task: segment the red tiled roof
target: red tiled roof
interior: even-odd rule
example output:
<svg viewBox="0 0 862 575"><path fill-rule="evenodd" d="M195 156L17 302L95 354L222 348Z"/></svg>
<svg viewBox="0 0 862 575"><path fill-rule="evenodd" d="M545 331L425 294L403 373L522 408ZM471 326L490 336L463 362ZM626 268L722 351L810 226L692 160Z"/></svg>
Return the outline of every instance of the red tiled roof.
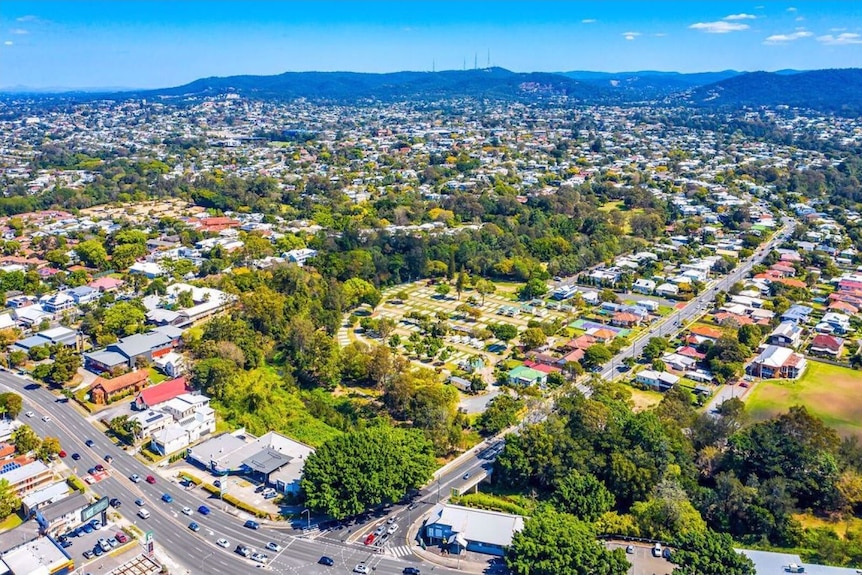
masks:
<svg viewBox="0 0 862 575"><path fill-rule="evenodd" d="M843 341L833 336L825 334L819 334L813 338L811 346L813 348L825 348L830 350L836 352L842 347Z"/></svg>
<svg viewBox="0 0 862 575"><path fill-rule="evenodd" d="M165 402L191 390L185 377L175 378L142 390L135 400L142 399L147 406L153 406Z"/></svg>
<svg viewBox="0 0 862 575"><path fill-rule="evenodd" d="M627 312L618 312L613 315L613 320L618 322L635 323L640 319L634 314Z"/></svg>
<svg viewBox="0 0 862 575"><path fill-rule="evenodd" d="M703 359L705 356L705 354L699 352L694 348L690 346L686 346L677 350L676 354L677 353L684 356L699 359Z"/></svg>
<svg viewBox="0 0 862 575"><path fill-rule="evenodd" d="M91 288L103 290L116 288L124 284L125 282L119 279L110 277L109 276L105 276L92 281L88 284Z"/></svg>
<svg viewBox="0 0 862 575"><path fill-rule="evenodd" d="M803 288L807 287L806 283L800 280L795 279L791 278L777 278L773 281L780 283L789 287L799 288Z"/></svg>
<svg viewBox="0 0 862 575"><path fill-rule="evenodd" d="M571 340L565 344L566 347L575 349L584 350L596 343L596 339L589 335L584 334L576 338Z"/></svg>
<svg viewBox="0 0 862 575"><path fill-rule="evenodd" d="M829 306L829 310L839 310L848 312L850 314L854 314L858 313L859 309L855 306L842 300L837 300L832 302Z"/></svg>
<svg viewBox="0 0 862 575"><path fill-rule="evenodd" d="M690 328L690 332L693 334L713 339L718 339L724 334L719 330L708 326L696 325Z"/></svg>
<svg viewBox="0 0 862 575"><path fill-rule="evenodd" d="M148 379L150 372L146 369L141 369L136 371L130 372L112 379L106 379L100 376L96 378L90 386L90 391L100 386L107 393L111 393L117 391L136 385Z"/></svg>
<svg viewBox="0 0 862 575"><path fill-rule="evenodd" d="M529 360L524 361L525 366L546 374L553 372L557 372L562 371L558 368L554 367L544 364L537 363Z"/></svg>

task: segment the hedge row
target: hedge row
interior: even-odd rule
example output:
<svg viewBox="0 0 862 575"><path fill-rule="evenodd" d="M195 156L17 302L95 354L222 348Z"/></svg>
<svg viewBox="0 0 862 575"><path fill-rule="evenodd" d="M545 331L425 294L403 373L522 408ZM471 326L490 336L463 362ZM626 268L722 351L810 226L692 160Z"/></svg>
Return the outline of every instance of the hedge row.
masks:
<svg viewBox="0 0 862 575"><path fill-rule="evenodd" d="M254 507L229 494L224 494L221 499L239 509L247 512L258 518L271 518L270 514L264 511ZM209 483L204 483L202 489L210 494L217 495L221 493L220 489ZM191 480L198 479L190 477L186 474L182 474ZM201 483L195 483L199 485Z"/></svg>
<svg viewBox="0 0 862 575"><path fill-rule="evenodd" d="M80 478L75 475L71 475L67 478L67 482L70 487L75 490L81 492L85 491L86 485Z"/></svg>

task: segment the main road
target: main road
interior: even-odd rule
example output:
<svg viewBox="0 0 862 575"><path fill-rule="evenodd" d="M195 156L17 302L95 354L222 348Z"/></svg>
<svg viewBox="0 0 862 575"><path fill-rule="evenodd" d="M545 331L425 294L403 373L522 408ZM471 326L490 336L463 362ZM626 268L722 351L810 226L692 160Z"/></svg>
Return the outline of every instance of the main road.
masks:
<svg viewBox="0 0 862 575"><path fill-rule="evenodd" d="M612 380L620 375L616 367L622 365L623 359L627 357L636 358L640 356L644 348L652 337L658 337L669 336L681 330L687 321L692 320L701 315L717 293L722 291L727 292L733 284L745 278L754 266L762 262L771 250L791 236L795 227L795 220L785 217L783 227L773 235L769 242L760 247L752 256L742 261L727 275L711 283L701 292L687 303L685 307L668 316L663 323L650 332L643 334L629 346L620 351L612 360L603 366L600 372L602 379Z"/></svg>

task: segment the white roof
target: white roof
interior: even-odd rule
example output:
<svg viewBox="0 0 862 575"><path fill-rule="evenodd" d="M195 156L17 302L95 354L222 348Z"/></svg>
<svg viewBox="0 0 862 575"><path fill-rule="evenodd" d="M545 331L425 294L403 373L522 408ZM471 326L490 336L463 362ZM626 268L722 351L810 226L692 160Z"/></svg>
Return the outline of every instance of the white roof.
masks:
<svg viewBox="0 0 862 575"><path fill-rule="evenodd" d="M505 547L511 544L514 533L523 530L524 520L522 516L445 504L436 504L431 511L425 525L438 524L447 525L457 534L467 540Z"/></svg>

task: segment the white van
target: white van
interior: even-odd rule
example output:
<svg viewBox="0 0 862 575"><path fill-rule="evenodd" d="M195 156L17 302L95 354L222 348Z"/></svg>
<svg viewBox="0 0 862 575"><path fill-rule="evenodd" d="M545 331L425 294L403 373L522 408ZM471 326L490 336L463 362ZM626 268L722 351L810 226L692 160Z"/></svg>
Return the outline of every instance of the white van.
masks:
<svg viewBox="0 0 862 575"><path fill-rule="evenodd" d="M661 543L655 543L653 549L652 548L652 553L654 557L661 557L662 555L662 547Z"/></svg>
<svg viewBox="0 0 862 575"><path fill-rule="evenodd" d="M148 519L150 516L150 512L145 509L141 508L137 513L140 518L144 519Z"/></svg>

